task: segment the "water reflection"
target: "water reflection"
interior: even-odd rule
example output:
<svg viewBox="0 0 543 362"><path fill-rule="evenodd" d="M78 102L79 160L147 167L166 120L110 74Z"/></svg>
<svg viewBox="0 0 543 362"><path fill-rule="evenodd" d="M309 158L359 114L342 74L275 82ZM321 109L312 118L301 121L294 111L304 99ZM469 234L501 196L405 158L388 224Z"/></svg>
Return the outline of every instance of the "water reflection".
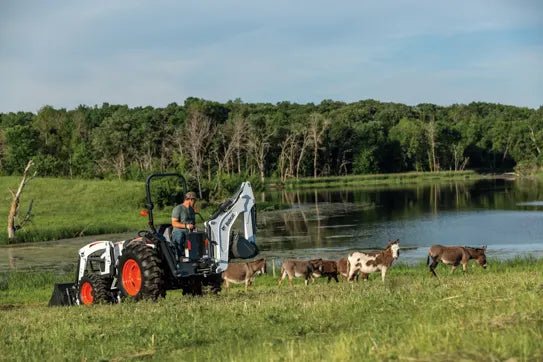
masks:
<svg viewBox="0 0 543 362"><path fill-rule="evenodd" d="M400 186L381 188L356 188L336 190L286 191L282 190L267 194L267 201L282 202L292 206L289 210L268 214L262 218L259 235L259 245L265 255L283 257L308 257L323 256L333 258L342 257L352 250L380 249L390 240L401 239L402 257L411 262L419 261L426 256L427 247L436 243L448 245L476 245L489 244L489 256L508 257L528 253L538 256L543 254L543 200L541 184L532 180L516 181L497 179L489 179L476 182L457 182L410 186Z"/></svg>

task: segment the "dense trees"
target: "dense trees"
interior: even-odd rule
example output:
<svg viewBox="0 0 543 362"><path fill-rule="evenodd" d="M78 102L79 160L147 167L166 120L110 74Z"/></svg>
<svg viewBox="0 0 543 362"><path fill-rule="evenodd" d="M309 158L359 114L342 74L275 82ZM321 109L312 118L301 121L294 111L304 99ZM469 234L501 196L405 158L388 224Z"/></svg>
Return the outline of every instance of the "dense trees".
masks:
<svg viewBox="0 0 543 362"><path fill-rule="evenodd" d="M263 183L266 177L288 178L292 177L409 171L461 170L465 167L488 170L510 170L516 167L518 172L533 172L543 164L543 108L533 109L479 102L445 107L428 104L413 106L367 100L351 103L326 100L317 105L311 104L300 105L288 102L247 104L238 99L224 104L190 97L181 105L173 103L164 108L143 107L131 108L123 105L81 106L73 110L57 109L46 105L35 114L26 112L0 114L0 174L22 174L28 159L33 159L40 176L50 176L142 179L151 172L180 171L205 195L220 193L226 178L241 174Z"/></svg>

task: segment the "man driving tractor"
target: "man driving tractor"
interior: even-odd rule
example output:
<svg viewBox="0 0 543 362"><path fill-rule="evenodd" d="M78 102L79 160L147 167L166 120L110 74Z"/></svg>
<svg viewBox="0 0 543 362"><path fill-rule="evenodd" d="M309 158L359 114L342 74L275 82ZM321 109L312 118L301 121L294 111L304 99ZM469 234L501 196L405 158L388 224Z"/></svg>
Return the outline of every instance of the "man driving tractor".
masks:
<svg viewBox="0 0 543 362"><path fill-rule="evenodd" d="M185 196L184 202L173 209L171 223L173 227L172 237L173 241L177 247L178 253L178 257L182 259L184 252L184 243L187 238L189 231L193 231L196 227L195 213L194 206L197 199L196 193L190 190Z"/></svg>

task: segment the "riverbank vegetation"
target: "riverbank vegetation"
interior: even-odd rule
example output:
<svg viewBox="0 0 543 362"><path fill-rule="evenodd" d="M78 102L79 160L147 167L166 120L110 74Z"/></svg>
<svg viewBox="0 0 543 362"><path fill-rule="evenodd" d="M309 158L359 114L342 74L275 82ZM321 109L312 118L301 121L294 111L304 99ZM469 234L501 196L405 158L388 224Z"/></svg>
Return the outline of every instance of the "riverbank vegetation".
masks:
<svg viewBox="0 0 543 362"><path fill-rule="evenodd" d="M543 358L540 341L543 337L543 312L541 308L543 259L522 258L506 261L490 260L488 270L472 266L464 277L460 272L450 275L449 268L441 265L436 269L440 279L431 277L426 266L422 264L410 267L400 263L393 266L384 285L376 274L368 282L328 284L322 279L307 288L297 279L294 288L284 286L278 290L277 279L269 275L257 278L246 294L240 285L228 292L196 298L181 295L180 291L170 291L165 299L156 303L146 302L86 307L46 307L54 282L72 280L73 272L64 277L38 271L0 273L0 333L2 358L9 360L32 360L39 356L48 360L225 360L269 360L273 361L324 360L340 361L351 360L467 360L487 361L500 360L539 360Z"/></svg>
<svg viewBox="0 0 543 362"><path fill-rule="evenodd" d="M443 107L430 104L412 106L368 100L350 103L326 100L317 105L282 102L275 104L260 103L250 104L238 100L221 103L188 97L182 105L173 103L164 108L142 107L130 108L124 105L80 106L72 111L45 106L35 114L27 112L0 114L0 174L13 175L21 173L29 159L33 159L39 176L141 180L151 173L175 170L187 176L192 188L197 189L206 200L217 199L227 196L227 184L238 175L263 183L270 177L285 182L311 176L344 176L418 171L461 170L471 169L497 171L516 169L519 174L533 173L541 169L543 138L543 108L533 109L478 102Z"/></svg>
<svg viewBox="0 0 543 362"><path fill-rule="evenodd" d="M476 180L484 177L471 170L465 171L450 171L428 172L414 172L404 173L382 174L359 175L343 176L317 177L318 178L307 177L296 179L289 179L281 185L286 189L318 188L335 188L340 187L363 186L371 187L395 185L408 185L429 183L463 181L470 180Z"/></svg>

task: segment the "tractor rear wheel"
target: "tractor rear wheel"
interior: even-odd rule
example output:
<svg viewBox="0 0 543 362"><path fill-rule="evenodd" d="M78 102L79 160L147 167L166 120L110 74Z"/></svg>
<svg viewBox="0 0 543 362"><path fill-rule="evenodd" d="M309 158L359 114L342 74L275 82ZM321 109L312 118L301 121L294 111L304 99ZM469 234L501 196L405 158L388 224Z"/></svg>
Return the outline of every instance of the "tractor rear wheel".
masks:
<svg viewBox="0 0 543 362"><path fill-rule="evenodd" d="M79 283L78 292L78 297L81 303L87 306L103 303L110 302L109 289L111 283L109 279L96 274L85 274L82 278Z"/></svg>
<svg viewBox="0 0 543 362"><path fill-rule="evenodd" d="M122 254L119 260L119 267L118 271L119 279L119 287L123 297L135 300L146 299L156 300L160 297L165 297L164 277L164 273L158 256L155 248L148 246L143 240L135 240L126 244L123 249Z"/></svg>

